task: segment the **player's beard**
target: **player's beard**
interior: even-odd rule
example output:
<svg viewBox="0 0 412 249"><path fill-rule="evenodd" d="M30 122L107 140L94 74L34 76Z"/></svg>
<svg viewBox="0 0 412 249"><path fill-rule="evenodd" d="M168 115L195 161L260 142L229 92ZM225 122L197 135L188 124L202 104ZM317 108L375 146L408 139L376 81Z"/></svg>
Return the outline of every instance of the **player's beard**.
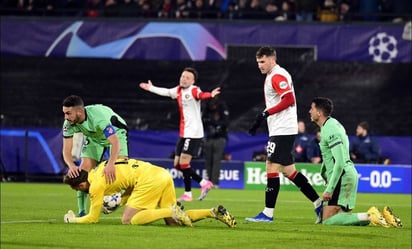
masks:
<svg viewBox="0 0 412 249"><path fill-rule="evenodd" d="M66 120L69 121L70 125L72 125L72 126L78 123L80 123L80 119L78 115L76 115L76 117L72 120Z"/></svg>

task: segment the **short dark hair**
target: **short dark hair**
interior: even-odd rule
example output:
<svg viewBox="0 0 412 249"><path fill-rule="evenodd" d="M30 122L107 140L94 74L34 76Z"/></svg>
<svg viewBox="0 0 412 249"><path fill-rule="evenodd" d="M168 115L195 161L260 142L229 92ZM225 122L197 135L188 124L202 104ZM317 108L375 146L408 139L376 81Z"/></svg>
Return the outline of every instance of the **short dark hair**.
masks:
<svg viewBox="0 0 412 249"><path fill-rule="evenodd" d="M268 46L265 46L261 47L257 50L256 55L257 58L260 58L264 56L274 56L276 59L276 50L272 47Z"/></svg>
<svg viewBox="0 0 412 249"><path fill-rule="evenodd" d="M368 131L369 129L369 125L367 121L363 121L359 123L358 126L359 126Z"/></svg>
<svg viewBox="0 0 412 249"><path fill-rule="evenodd" d="M67 97L63 100L63 106L65 107L69 107L84 106L84 103L81 97L75 95L71 95Z"/></svg>
<svg viewBox="0 0 412 249"><path fill-rule="evenodd" d="M186 71L192 73L194 76L194 81L197 82L198 75L197 70L191 67L187 67L182 71Z"/></svg>
<svg viewBox="0 0 412 249"><path fill-rule="evenodd" d="M329 116L332 114L333 110L333 102L329 98L321 97L317 97L312 100L312 103L315 103L316 108L320 110L324 113L325 116Z"/></svg>
<svg viewBox="0 0 412 249"><path fill-rule="evenodd" d="M88 172L84 170L82 170L79 172L79 176L72 178L71 178L66 174L63 179L63 183L66 184L70 185L72 188L78 186L79 184L88 180Z"/></svg>

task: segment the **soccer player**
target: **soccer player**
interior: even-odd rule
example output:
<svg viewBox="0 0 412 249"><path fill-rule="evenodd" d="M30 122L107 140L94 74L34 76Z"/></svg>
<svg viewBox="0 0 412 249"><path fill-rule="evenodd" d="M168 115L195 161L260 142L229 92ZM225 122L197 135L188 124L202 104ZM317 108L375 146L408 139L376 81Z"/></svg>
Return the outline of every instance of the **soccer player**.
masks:
<svg viewBox="0 0 412 249"><path fill-rule="evenodd" d="M132 224L139 225L151 223L164 218L167 225L178 225L192 226L192 223L207 218L213 218L218 220L230 227L236 227L236 222L234 218L222 205L209 209L188 210L185 213L176 202L176 195L173 180L169 172L162 167L154 165L150 163L134 159L119 159L115 162L116 180L109 185L105 180L103 173L108 161L103 161L95 168L88 172L83 170L81 171L79 176L71 178L66 175L64 179L64 183L69 184L72 189L89 193L91 202L90 211L88 214L82 217L75 217L73 212L69 211L64 217L64 221L70 223L97 223L103 206L103 200L104 196L120 192L124 192L122 198L122 202L125 206L121 220L123 224Z"/></svg>
<svg viewBox="0 0 412 249"><path fill-rule="evenodd" d="M388 207L384 207L382 214L376 207L371 207L366 213L351 213L355 206L358 182L358 173L353 163L350 159L349 146L349 141L345 129L341 123L331 116L333 109L333 104L330 99L322 97L317 97L312 100L309 112L311 120L321 128L320 132L321 136L319 145L321 150L323 161L321 168L321 175L327 184L322 196L323 202L324 200L322 223L326 225L366 225L370 224L387 227L391 226L396 227L402 227L402 223L398 216L393 214L392 209Z"/></svg>
<svg viewBox="0 0 412 249"><path fill-rule="evenodd" d="M104 153L110 150L110 156L106 167L103 173L109 183L115 181L115 160L119 158L128 158L127 125L123 119L109 107L102 105L92 105L84 106L84 101L78 96L72 95L64 99L62 109L64 114L63 135L63 158L69 169L67 175L72 178L78 176L81 170L89 171L97 165L103 158ZM81 154L81 161L78 168L72 157L73 139L75 133L82 133L84 136L83 148ZM79 191L77 194L78 200L79 216L84 216L86 210L85 206L88 201L87 194Z"/></svg>
<svg viewBox="0 0 412 249"><path fill-rule="evenodd" d="M204 134L203 126L201 116L201 101L212 98L221 93L219 86L210 92L203 92L199 87L194 85L197 79L197 71L193 68L187 67L182 71L179 81L179 85L173 88L163 88L154 86L151 81L140 83L140 87L145 90L161 96L169 97L177 100L180 116L180 124L179 139L175 148L174 167L183 172L185 191L178 201L192 201L191 181L192 179L199 183L201 187L201 193L198 200L203 200L206 196L208 192L214 185L211 181L204 179L193 170L190 164L192 157L198 154Z"/></svg>
<svg viewBox="0 0 412 249"><path fill-rule="evenodd" d="M264 84L264 92L266 108L263 112L258 114L255 121L249 130L250 135L255 135L256 132L263 120L267 119L267 123L269 132L269 140L266 147L267 157L266 161L267 183L265 194L265 208L257 216L245 218L248 222L273 222L273 214L280 187L279 170L282 170L283 175L293 182L308 199L313 202L317 218L316 223L321 223L321 214L322 202L318 195L305 176L296 170L292 153L294 141L298 130L298 125L296 101L291 75L276 62L276 51L271 47L265 46L258 49L256 56L258 67L262 74L266 74L266 78Z"/></svg>

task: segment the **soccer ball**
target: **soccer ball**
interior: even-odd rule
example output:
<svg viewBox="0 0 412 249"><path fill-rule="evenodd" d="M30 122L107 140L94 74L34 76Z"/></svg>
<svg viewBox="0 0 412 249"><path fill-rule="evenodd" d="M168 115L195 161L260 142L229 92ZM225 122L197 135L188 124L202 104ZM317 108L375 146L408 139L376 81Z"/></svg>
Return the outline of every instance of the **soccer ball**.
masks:
<svg viewBox="0 0 412 249"><path fill-rule="evenodd" d="M104 196L103 201L103 205L102 212L106 214L112 212L118 208L121 202L121 192L110 195L108 195Z"/></svg>
<svg viewBox="0 0 412 249"><path fill-rule="evenodd" d="M397 40L392 36L384 32L381 32L376 35L369 40L369 55L373 55L373 61L378 62L386 62L384 63L392 62L392 60L396 58L398 53L397 46Z"/></svg>

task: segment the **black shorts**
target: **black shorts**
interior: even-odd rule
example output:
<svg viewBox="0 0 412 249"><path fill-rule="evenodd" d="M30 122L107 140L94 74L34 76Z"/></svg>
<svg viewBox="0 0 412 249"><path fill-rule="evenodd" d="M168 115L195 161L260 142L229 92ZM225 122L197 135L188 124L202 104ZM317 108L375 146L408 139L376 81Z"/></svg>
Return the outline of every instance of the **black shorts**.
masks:
<svg viewBox="0 0 412 249"><path fill-rule="evenodd" d="M277 163L284 166L290 165L294 163L294 160L292 152L295 138L296 135L284 135L280 136L273 136L269 137L269 140L266 148L267 156L267 160L273 163Z"/></svg>
<svg viewBox="0 0 412 249"><path fill-rule="evenodd" d="M191 157L197 157L201 152L201 147L203 139L201 138L179 138L175 150L175 155L179 156L183 153L188 154L193 156Z"/></svg>

